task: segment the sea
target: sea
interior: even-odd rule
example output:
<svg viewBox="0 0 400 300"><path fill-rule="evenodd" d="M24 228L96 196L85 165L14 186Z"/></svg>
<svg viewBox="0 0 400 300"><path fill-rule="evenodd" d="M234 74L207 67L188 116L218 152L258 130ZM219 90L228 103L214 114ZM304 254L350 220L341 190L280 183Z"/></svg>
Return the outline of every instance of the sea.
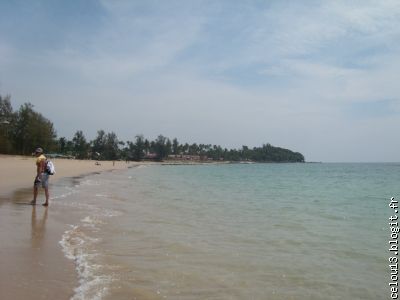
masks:
<svg viewBox="0 0 400 300"><path fill-rule="evenodd" d="M400 199L400 163L303 163L281 164L263 164L146 165L142 165L121 171L108 172L61 180L52 185L51 208L66 207L74 216L59 241L60 251L74 263L78 280L71 299L305 299L389 299L391 276L388 259L395 254L389 250L389 241L393 239L388 218L395 215L394 208L389 207L391 198Z"/></svg>

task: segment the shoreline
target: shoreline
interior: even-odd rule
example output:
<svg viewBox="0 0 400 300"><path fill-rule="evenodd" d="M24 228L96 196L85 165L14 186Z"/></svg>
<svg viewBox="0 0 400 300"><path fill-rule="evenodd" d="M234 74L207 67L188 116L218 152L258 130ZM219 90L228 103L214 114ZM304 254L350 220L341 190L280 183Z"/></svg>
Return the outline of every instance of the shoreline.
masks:
<svg viewBox="0 0 400 300"><path fill-rule="evenodd" d="M178 160L152 161L131 161L127 162L123 161L99 161L100 165L96 165L96 160L83 160L59 158L52 158L51 160L55 164L56 174L50 176L49 186L61 179L71 177L79 177L106 171L124 170L141 165L210 165L229 164L232 162L224 161L219 162L183 161ZM11 194L22 189L29 189L33 187L33 181L36 174L35 158L30 156L8 155L0 154L0 200L10 198Z"/></svg>
<svg viewBox="0 0 400 300"><path fill-rule="evenodd" d="M77 214L67 207L63 207L52 202L58 197L52 194L52 186L57 186L60 181L66 181L111 171L124 170L142 164L133 162L128 163L119 161L101 161L99 165L95 165L95 161L83 161L64 159L50 159L54 162L56 169L56 174L51 176L49 184L50 194L50 207L44 207L40 204L44 201L44 192L42 188L39 189L38 202L37 206L27 205L32 198L32 185L36 173L35 158L27 156L0 155L0 238L1 242L0 251L0 299L71 299L75 293L75 289L80 285L75 263L66 257L60 242L65 231L69 229L70 224L76 223Z"/></svg>
<svg viewBox="0 0 400 300"><path fill-rule="evenodd" d="M36 174L35 158L27 156L5 155L0 155L0 198L9 198L11 194L18 190L32 187L34 178ZM50 159L54 162L56 170L56 174L50 176L49 185L63 178L88 175L92 173L125 169L139 163L131 162L128 163L120 161L101 161L99 165L95 165L95 160L81 160L57 158L55 159Z"/></svg>
<svg viewBox="0 0 400 300"><path fill-rule="evenodd" d="M150 161L139 162L111 161L99 161L100 165L96 165L94 160L80 160L56 158L51 160L55 163L56 174L51 176L49 181L50 199L50 207L44 207L40 204L44 201L44 192L42 188L39 189L38 201L36 206L28 205L32 197L33 180L36 174L35 158L28 156L4 155L0 154L0 266L0 299L71 299L75 294L80 282L76 262L67 257L61 244L66 232L71 229L70 225L79 222L77 211L72 210L65 206L58 205L56 199L62 195L53 195L52 190L62 181L61 186L70 181L72 185L78 179L106 172L121 171L142 165L203 165L208 163L177 161L154 162Z"/></svg>
<svg viewBox="0 0 400 300"><path fill-rule="evenodd" d="M32 190L33 180L36 174L35 158L30 156L0 155L0 238L1 242L0 255L0 299L72 299L81 285L80 272L75 261L65 253L65 248L62 244L68 230L71 230L71 224L80 223L79 211L67 206L59 205L57 198L65 196L52 194L59 186L74 185L84 177L91 176L105 172L122 171L143 165L196 165L227 164L227 162L205 162L169 160L161 162L148 161L140 162L110 161L100 161L98 165L95 160L80 160L57 158L52 160L55 165L56 173L50 177L49 185L50 195L50 203L47 208L41 205L44 201L44 191L40 187L36 206L28 205L32 198Z"/></svg>

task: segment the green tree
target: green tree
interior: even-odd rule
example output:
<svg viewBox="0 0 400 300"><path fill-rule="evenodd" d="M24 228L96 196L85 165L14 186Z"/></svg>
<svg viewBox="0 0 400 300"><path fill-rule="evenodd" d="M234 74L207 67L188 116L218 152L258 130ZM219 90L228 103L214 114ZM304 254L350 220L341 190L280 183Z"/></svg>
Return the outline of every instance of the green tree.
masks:
<svg viewBox="0 0 400 300"><path fill-rule="evenodd" d="M190 145L188 151L189 151L189 155L197 155L199 152L199 148L197 144L196 143L192 143L194 144Z"/></svg>
<svg viewBox="0 0 400 300"><path fill-rule="evenodd" d="M62 138L59 138L57 142L57 147L58 145L57 151L62 154L66 154L67 152L66 153L67 139L64 137L60 137Z"/></svg>
<svg viewBox="0 0 400 300"><path fill-rule="evenodd" d="M188 154L189 152L189 144L188 143L184 143L186 144L182 145L182 149L183 153Z"/></svg>
<svg viewBox="0 0 400 300"><path fill-rule="evenodd" d="M12 126L14 122L14 115L10 99L11 99L10 95L3 97L0 95L0 153L6 153L4 154L12 153L13 149L12 144L12 138L10 134L12 131L11 125Z"/></svg>
<svg viewBox="0 0 400 300"><path fill-rule="evenodd" d="M133 155L133 159L137 161L139 161L143 159L145 155L145 148L146 148L144 136L140 134L141 135L136 135L134 144L132 144Z"/></svg>
<svg viewBox="0 0 400 300"><path fill-rule="evenodd" d="M165 144L166 156L167 156L171 154L172 150L172 144L170 139L168 137Z"/></svg>
<svg viewBox="0 0 400 300"><path fill-rule="evenodd" d="M54 129L53 124L39 113L33 110L33 105L29 103L25 103L20 108L16 115L15 122L15 126L13 126L13 139L15 151L19 154L30 154L34 148L41 146L47 152L53 151L56 145L56 133Z"/></svg>
<svg viewBox="0 0 400 300"><path fill-rule="evenodd" d="M163 160L170 152L170 149L167 148L171 146L170 145L171 144L169 141L169 146L168 147L167 138L162 135L159 135L154 143L154 150L159 160Z"/></svg>
<svg viewBox="0 0 400 300"><path fill-rule="evenodd" d="M150 147L151 149L150 143L148 139L145 139L144 144L145 151L145 155L149 153L150 151Z"/></svg>
<svg viewBox="0 0 400 300"><path fill-rule="evenodd" d="M104 157L105 153L104 155L106 140L105 134L106 135L104 130L100 130L97 132L97 136L92 142L92 158L102 160L100 159L105 159Z"/></svg>
<svg viewBox="0 0 400 300"><path fill-rule="evenodd" d="M174 155L178 155L179 153L179 143L177 139L178 138L174 138L172 142L172 152Z"/></svg>
<svg viewBox="0 0 400 300"><path fill-rule="evenodd" d="M110 160L114 160L118 159L119 155L119 146L120 144L116 134L113 132L106 134L105 137L104 153L105 159Z"/></svg>
<svg viewBox="0 0 400 300"><path fill-rule="evenodd" d="M72 140L73 146L73 151L76 158L81 159L86 159L88 156L89 145L82 131L77 131L74 136Z"/></svg>

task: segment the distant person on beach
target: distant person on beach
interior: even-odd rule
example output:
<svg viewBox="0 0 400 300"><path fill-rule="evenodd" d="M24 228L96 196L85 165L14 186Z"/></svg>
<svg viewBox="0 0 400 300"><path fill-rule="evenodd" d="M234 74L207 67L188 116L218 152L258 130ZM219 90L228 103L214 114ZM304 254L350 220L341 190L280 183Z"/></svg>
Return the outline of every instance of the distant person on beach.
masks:
<svg viewBox="0 0 400 300"><path fill-rule="evenodd" d="M38 190L39 186L43 186L41 187L45 189L45 194L46 200L43 206L48 206L49 202L49 195L48 186L49 174L47 174L45 170L46 168L46 158L43 153L43 149L41 148L37 148L33 154L37 157L36 162L36 171L37 173L34 182L34 188L33 193L34 199L29 203L36 206L36 201L38 193Z"/></svg>

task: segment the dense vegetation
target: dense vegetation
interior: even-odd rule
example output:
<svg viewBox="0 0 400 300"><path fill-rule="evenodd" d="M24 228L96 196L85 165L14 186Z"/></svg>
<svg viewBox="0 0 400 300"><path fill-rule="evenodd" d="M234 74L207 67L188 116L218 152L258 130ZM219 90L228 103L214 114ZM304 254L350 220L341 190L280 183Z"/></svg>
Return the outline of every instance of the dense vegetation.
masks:
<svg viewBox="0 0 400 300"><path fill-rule="evenodd" d="M226 149L218 145L204 144L180 144L175 137L172 141L160 134L155 141L150 141L142 135L137 135L134 141L121 142L114 132L107 133L103 130L99 130L94 140L88 141L82 131L78 130L70 141L64 137L58 138L52 122L34 110L34 106L29 103L23 104L17 111L13 111L9 95L5 97L0 96L0 153L7 154L17 154L26 155L31 154L34 149L39 146L45 149L46 153L56 153L60 155L82 159L115 160L121 159L126 160L142 160L148 158L162 160L171 156L177 159L189 159L219 161L289 162L304 162L304 156L300 153L266 144L261 147L255 147L251 149L244 145L241 149Z"/></svg>

